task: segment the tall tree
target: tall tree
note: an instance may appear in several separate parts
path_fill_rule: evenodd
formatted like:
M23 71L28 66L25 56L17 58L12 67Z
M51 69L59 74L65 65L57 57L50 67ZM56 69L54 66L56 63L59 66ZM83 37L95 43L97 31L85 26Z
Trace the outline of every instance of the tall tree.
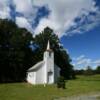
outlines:
M55 54L54 56L55 58L55 62L59 67L60 65L61 71L61 75L65 77L67 79L69 79L73 77L73 67L70 63L70 61L71 61L69 56L66 51L63 47L63 46L60 45L60 41L58 37L58 36L53 33L53 30L48 27L47 27L43 30L45 31L42 31L38 36L37 34L35 38L34 39L34 43L38 45L38 47L35 58L36 58L37 62L38 61L42 60L43 54L43 53L46 49L47 44L48 40L50 40L51 50L52 48Z
M93 68L92 70L91 66L87 66L87 68L84 73L86 75L93 75L94 73L93 72Z
M96 71L95 69L96 73L96 74L100 74L100 66L97 66Z
M24 80L26 76L26 72L28 68L29 68L39 61L42 60L44 51L46 50L47 42L49 40L50 40L51 48L55 53L55 61L58 66L60 66L61 70L61 75L68 79L72 78L73 74L73 67L70 63L70 59L69 56L62 46L60 45L60 41L57 35L54 34L52 29L48 28L48 27L44 29L41 33L34 38L33 39L32 34L25 29L20 28L13 22L9 20L4 20L0 19L0 82L7 82L22 81Z
M26 71L29 67L31 67L34 63L33 59L34 53L30 47L29 46L31 41L33 41L32 33L31 35L26 29L18 28L16 24L13 22L9 20L0 20L0 81L3 82L10 81L8 82L15 81L21 81L25 79Z

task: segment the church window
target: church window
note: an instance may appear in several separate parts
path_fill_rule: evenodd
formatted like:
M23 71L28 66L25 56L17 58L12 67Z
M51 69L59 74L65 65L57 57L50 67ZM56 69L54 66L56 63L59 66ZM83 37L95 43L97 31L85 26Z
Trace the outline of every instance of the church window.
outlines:
M49 57L51 57L51 52L49 52Z
M48 72L48 75L54 74L53 73L51 70Z
M45 56L46 58L46 53Z

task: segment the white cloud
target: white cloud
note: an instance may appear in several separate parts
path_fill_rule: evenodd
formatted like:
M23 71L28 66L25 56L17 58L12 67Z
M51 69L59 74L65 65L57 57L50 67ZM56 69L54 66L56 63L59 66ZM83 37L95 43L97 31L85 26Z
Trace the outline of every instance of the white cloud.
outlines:
M84 58L85 58L85 55L82 55L78 57L77 56L76 60L79 61Z
M79 57L73 59L72 62L73 60L72 64L74 65L75 69L86 69L88 67L86 66L91 66L92 68L96 68L99 64L100 66L100 59L94 60L89 58L84 55L80 55Z
M0 18L5 19L6 18L10 18L9 12L10 10L8 6L7 7L8 3L7 0L0 0Z
M100 25L100 11L97 11L95 17L94 15L88 15L88 16L85 16L81 18L80 16L81 19L79 24L75 24L74 27L77 27L75 29L72 30L71 31L67 32L67 35L70 35L70 36L76 33L82 34L83 33L87 31L88 31L94 28L94 27L96 27L97 25ZM81 23L84 23L84 24L81 24ZM72 33L70 34L70 33ZM85 23L84 22L85 22Z
M50 10L50 14L46 18L44 17L40 20L38 25L33 27L37 28L33 30L36 30L32 33L38 34L41 31L47 26L48 26L53 29L56 34L60 37L64 36L65 35L72 35L76 33L80 33L81 35L82 31L80 30L88 31L95 27L95 26L99 24L100 20L100 13L97 6L94 4L96 3L95 0L0 0L0 18L10 18L10 11L9 4L12 3L15 7L15 11L21 13L23 16L25 21L26 20L27 20L29 27L27 27L23 24L21 24L24 27L31 31L30 25L36 21L35 19L37 12L37 7L48 6L47 8ZM74 21L78 16L81 20L80 19L80 24ZM85 17L83 16L86 16L88 20L84 25L82 24L81 23L85 21ZM89 15L89 12L94 12L97 14L95 15ZM22 21L20 23L20 18L18 22L17 14L16 17L18 26ZM76 27L72 30L70 30L70 28L74 28L72 27ZM91 24L87 22L90 21L91 21Z
M16 17L16 23L19 27L23 28L27 28L29 31L33 32L33 30L31 26L27 20L25 19L27 18L21 17Z
M89 65L91 63L91 59L83 58L85 59L81 59L81 60L77 62L77 65L86 64L84 65Z
M94 60L94 64L100 65L100 59L95 61Z
M28 21L31 26L31 22L32 23L36 20L34 20L36 16L37 8L36 10L32 3L32 0L13 0L14 6L15 4L16 12L17 12L23 15L23 16L27 21L28 19ZM27 28L29 31L28 27Z
M22 13L26 15L29 15L34 13L34 9L33 11L34 8L33 8L31 0L13 0L14 3L16 7L16 11Z
M50 20L46 19L48 18L43 18L39 23L39 24L36 29L35 32L37 34L43 30L46 26L49 26L50 28L55 30L56 31L57 30L59 26L58 25L60 24L57 25L54 21Z
M78 68L79 69L83 68L84 70L87 66L91 65L92 61L92 60L88 58L84 55L80 55L80 56L74 59L73 65L74 65L76 69Z
M41 19L41 20L37 28L36 27L36 32L39 33L45 26L46 25L47 25L52 28L54 29L55 33L59 35L59 37L60 37L66 34L65 31L67 31L71 27L75 25L76 25L78 24L74 22L74 19L80 16L81 18L83 14L86 15L88 15L90 11L96 12L98 9L95 5L95 1L93 0L76 0L78 1L74 0L52 0L54 1L46 0L34 0L34 5L35 5L39 6L48 4L48 8L51 10L51 14L49 15L48 19ZM85 27L84 29L87 29L86 27L88 27L89 30L90 25L89 27L89 25L83 27ZM80 29L78 28L77 32L80 32ZM73 32L75 32L74 29ZM93 23L95 22L94 20Z

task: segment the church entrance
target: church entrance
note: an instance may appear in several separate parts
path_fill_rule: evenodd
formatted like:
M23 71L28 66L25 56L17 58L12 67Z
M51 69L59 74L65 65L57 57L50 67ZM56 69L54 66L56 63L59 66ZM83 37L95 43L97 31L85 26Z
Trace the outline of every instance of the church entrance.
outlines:
M54 82L52 81L53 79L53 72L48 72L48 83L50 84Z

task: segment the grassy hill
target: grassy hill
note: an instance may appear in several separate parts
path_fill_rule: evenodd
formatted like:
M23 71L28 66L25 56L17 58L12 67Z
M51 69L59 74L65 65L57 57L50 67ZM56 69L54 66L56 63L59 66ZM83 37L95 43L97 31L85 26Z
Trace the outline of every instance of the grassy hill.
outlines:
M36 86L28 84L29 83L12 83L4 84L0 84L0 100L53 100L54 98L65 97L76 95L91 93L96 93L100 92L100 75L95 75L93 76L77 76L77 79L75 80L71 80L66 82L66 89L62 90L64 89L59 89L55 86L57 85L48 85L45 87L42 85L36 85Z

